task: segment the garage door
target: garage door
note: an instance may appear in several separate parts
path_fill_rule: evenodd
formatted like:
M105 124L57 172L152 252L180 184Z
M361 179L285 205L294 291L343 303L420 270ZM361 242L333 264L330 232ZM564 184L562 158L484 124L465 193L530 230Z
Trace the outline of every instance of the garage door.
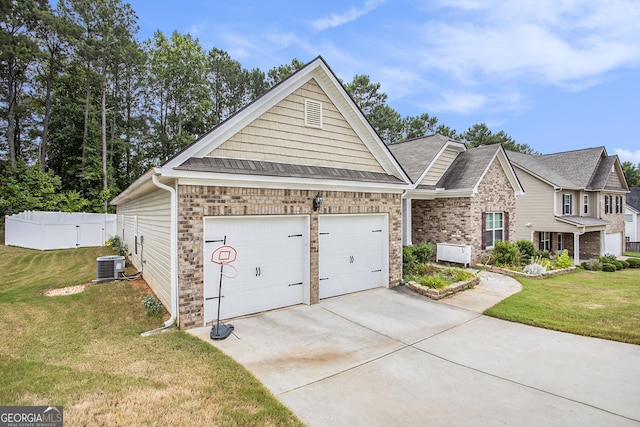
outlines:
M319 298L325 298L388 285L388 218L386 214L379 215L320 215L319 220Z
M614 233L612 234L605 234L605 254L611 254L617 256L622 256L622 233Z
M220 280L222 268L222 291L220 319L224 319L302 303L309 284L308 216L263 216L261 217L243 217L209 218L205 219L204 290L204 309L205 323L217 320L217 312ZM220 259L234 260L227 265L220 265Z

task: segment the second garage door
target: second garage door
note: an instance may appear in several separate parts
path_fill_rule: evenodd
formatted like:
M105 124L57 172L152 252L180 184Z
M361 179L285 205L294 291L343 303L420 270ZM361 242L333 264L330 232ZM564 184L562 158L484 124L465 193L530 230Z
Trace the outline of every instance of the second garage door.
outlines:
M612 234L605 234L605 254L611 254L617 256L622 256L622 233L614 233Z
M320 215L319 220L319 298L325 298L388 285L388 216L384 214L362 214L358 215Z
M241 217L209 218L205 219L204 288L204 306L205 324L217 320L217 309L221 271L220 259L227 260L222 273L222 294L220 319L224 319L302 303L305 299L304 294L309 292L309 281L308 216L261 216L259 217Z

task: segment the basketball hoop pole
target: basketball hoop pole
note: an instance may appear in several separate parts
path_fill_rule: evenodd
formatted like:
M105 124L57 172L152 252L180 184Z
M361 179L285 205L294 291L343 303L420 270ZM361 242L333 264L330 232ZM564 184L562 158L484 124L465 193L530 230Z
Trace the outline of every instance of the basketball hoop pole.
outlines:
M226 325L220 322L220 313L222 294L221 295L223 276L223 272L225 263L223 260L220 264L221 266L220 270L219 291L218 296L217 319L216 325L212 327L210 334L210 338L213 340L221 340L227 338L235 328L232 324ZM224 238L223 244L226 245L226 235Z

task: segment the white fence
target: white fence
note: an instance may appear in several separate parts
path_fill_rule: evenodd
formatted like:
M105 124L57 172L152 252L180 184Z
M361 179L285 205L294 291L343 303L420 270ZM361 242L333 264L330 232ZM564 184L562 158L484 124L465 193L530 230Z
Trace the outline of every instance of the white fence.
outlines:
M76 213L26 211L14 215L5 217L5 245L16 246L41 250L48 250L98 246L103 246L108 239L116 235L116 214Z
M437 243L437 247L436 260L439 261L451 262L460 264L464 264L466 266L471 263L471 246L445 243Z

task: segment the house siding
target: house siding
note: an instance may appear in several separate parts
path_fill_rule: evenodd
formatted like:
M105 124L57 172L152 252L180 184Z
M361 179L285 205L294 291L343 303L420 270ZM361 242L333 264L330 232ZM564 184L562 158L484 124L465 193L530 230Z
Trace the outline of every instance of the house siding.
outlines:
M491 165L478 186L478 192L472 197L468 197L428 200L412 200L412 240L414 244L426 242L435 245L439 243L446 243L468 245L472 246L472 262L478 262L490 253L491 249L482 249L482 212L509 212L509 240L515 240L513 231L516 224L516 201L513 189L497 158Z
M171 197L169 191L159 189L117 206L117 213L119 234L128 248L129 260L139 270L143 270L142 276L166 308L169 309L171 305L170 237L171 213ZM138 238L138 246L136 252L136 230Z
M382 193L323 191L323 204L317 212L312 211L312 201L318 190L296 190L186 185L178 185L178 239L179 309L180 327L186 329L203 325L204 306L203 229L205 217L245 215L310 215L310 252L311 303L317 303L319 298L318 256L319 252L318 233L318 214L356 214L387 213L389 218L389 284L393 286L401 281L402 255L401 235L402 227L400 193Z
M436 185L437 183L451 165L459 153L458 151L448 148L446 148L436 160L429 170L420 183L420 185Z
M312 79L208 154L208 157L236 158L315 166L322 166L378 172L385 171L349 123L314 79ZM322 129L304 126L304 99L311 99L322 102L323 125Z

